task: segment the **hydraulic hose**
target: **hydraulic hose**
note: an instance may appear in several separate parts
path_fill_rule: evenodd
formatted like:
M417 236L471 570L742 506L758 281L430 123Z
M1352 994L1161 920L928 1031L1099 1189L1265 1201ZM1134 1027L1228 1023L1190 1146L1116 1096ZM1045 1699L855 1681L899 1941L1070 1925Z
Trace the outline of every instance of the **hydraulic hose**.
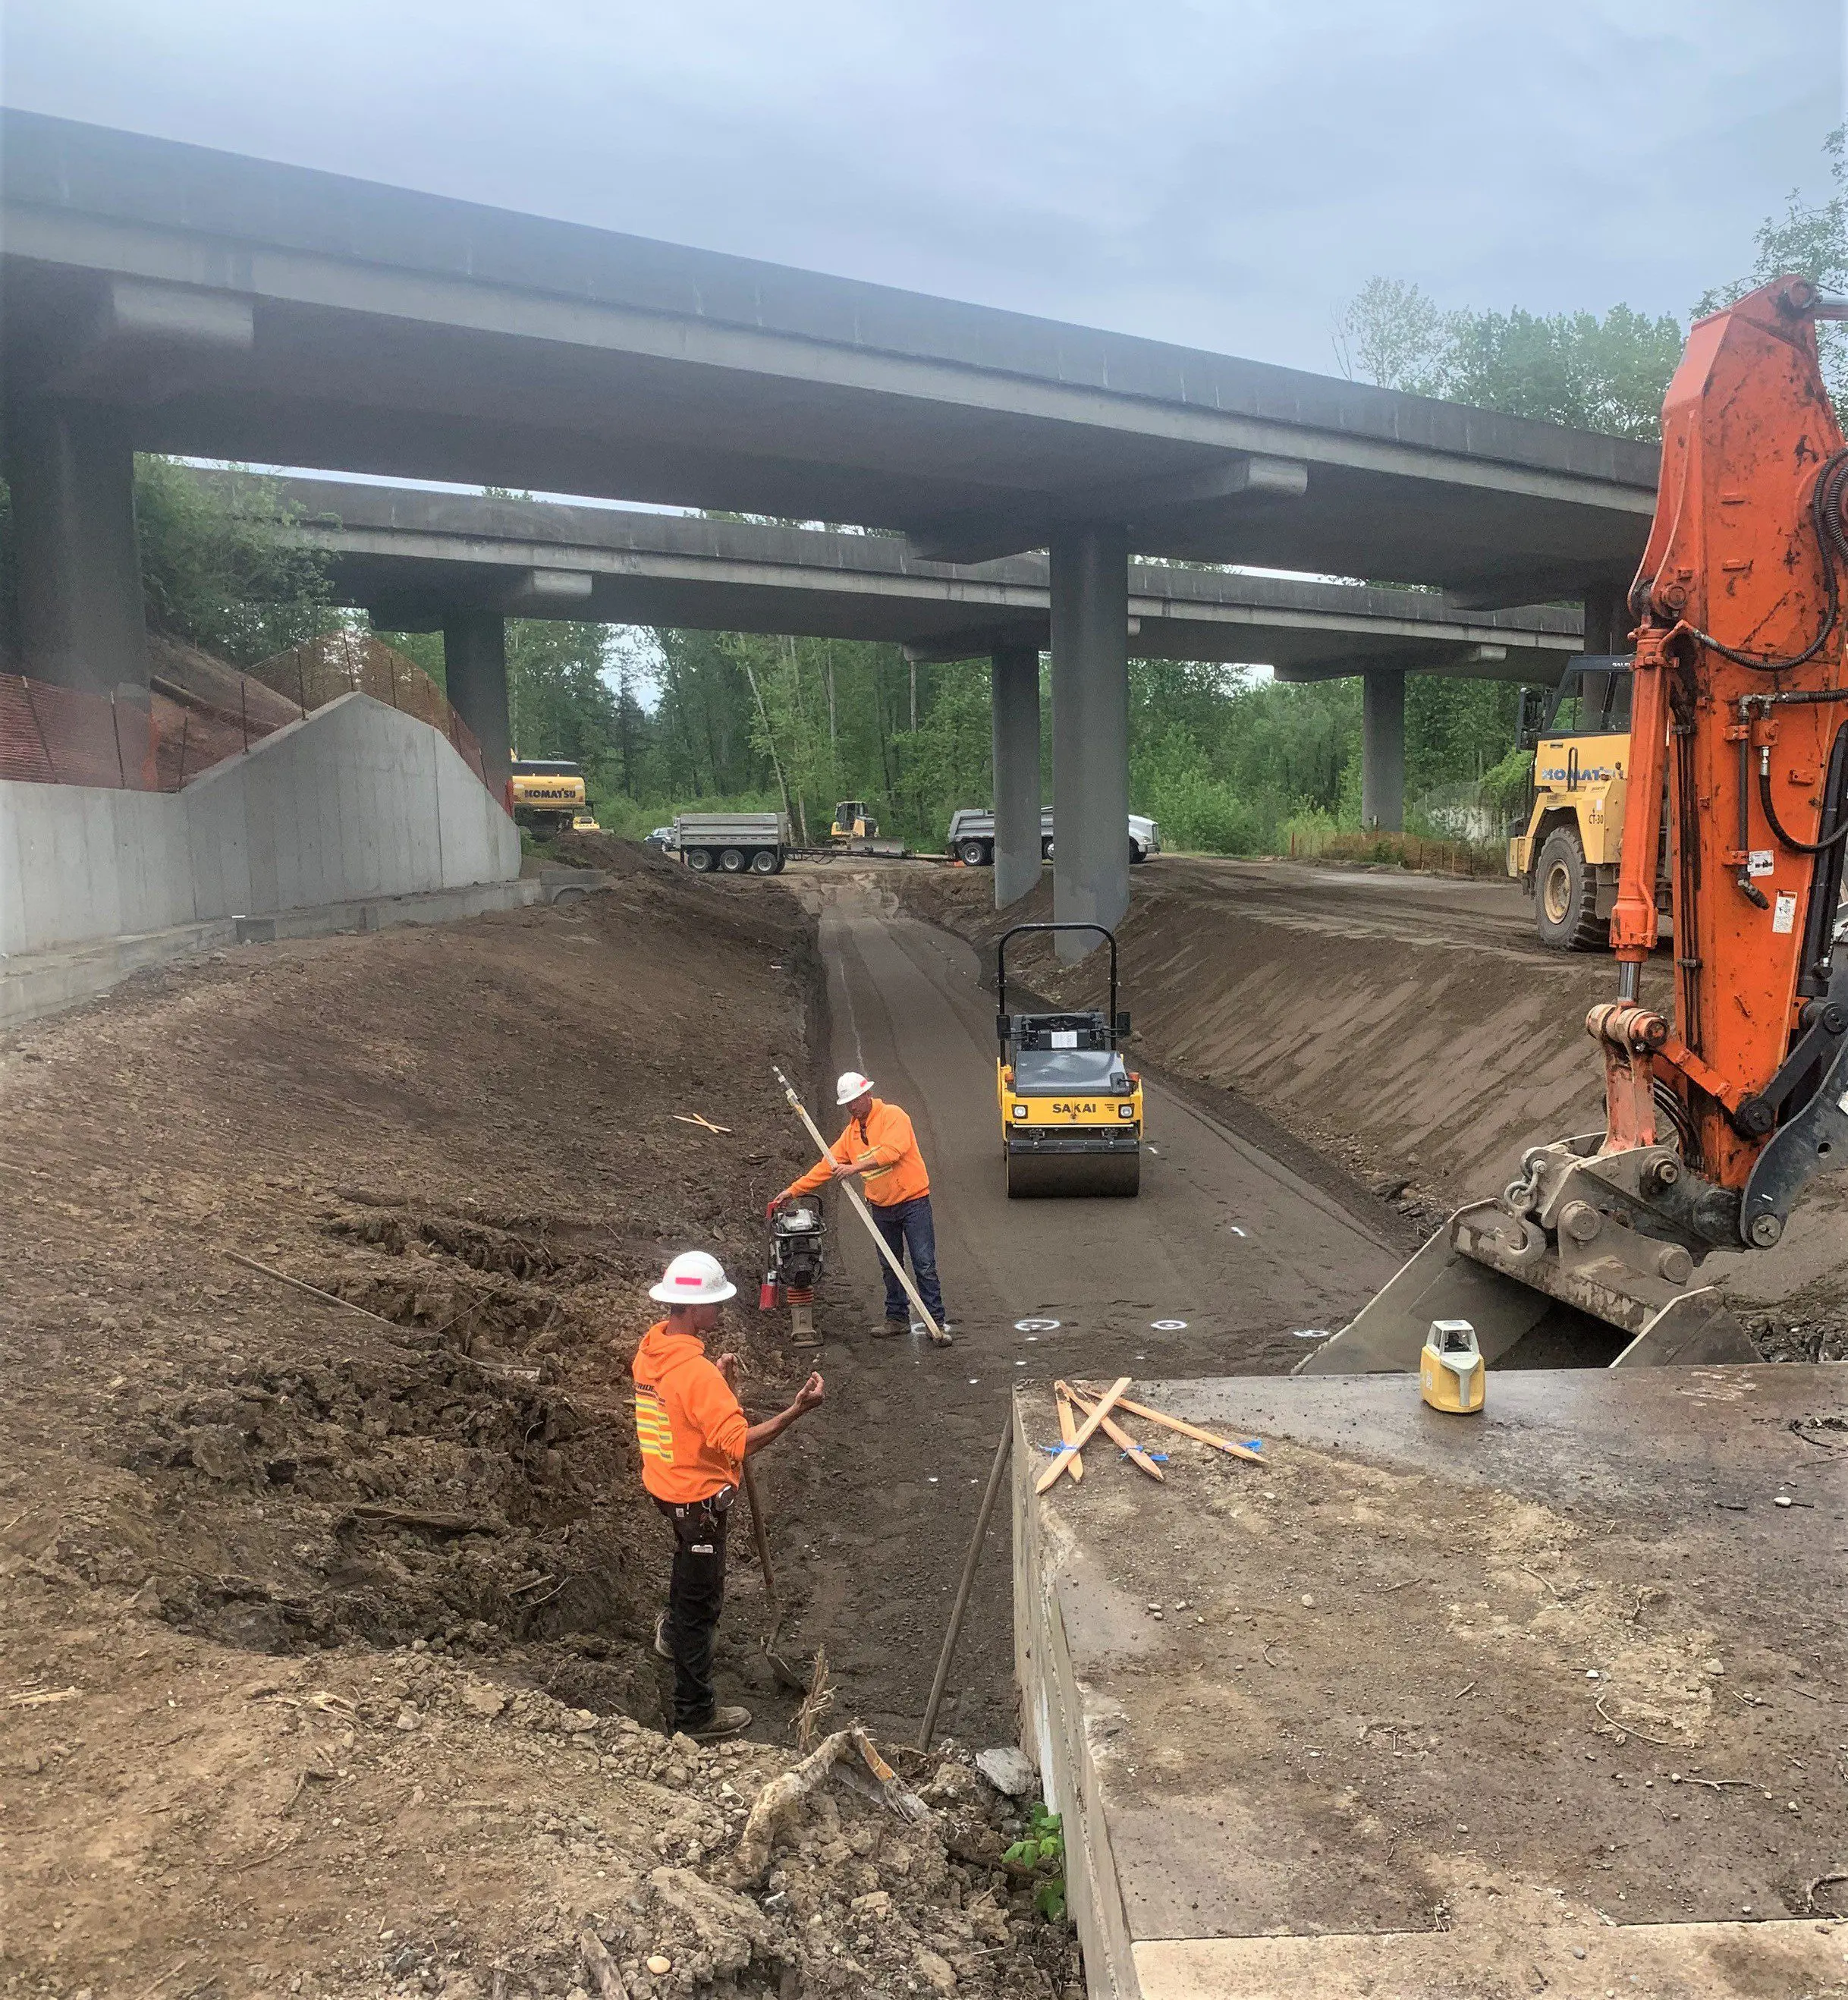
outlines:
M1770 749L1768 745L1761 747L1759 775L1759 790L1761 805L1770 830L1787 849L1800 854L1815 856L1827 852L1848 839L1848 803L1839 797L1832 802L1839 823L1813 843L1800 841L1788 833L1780 821L1776 811L1770 770Z

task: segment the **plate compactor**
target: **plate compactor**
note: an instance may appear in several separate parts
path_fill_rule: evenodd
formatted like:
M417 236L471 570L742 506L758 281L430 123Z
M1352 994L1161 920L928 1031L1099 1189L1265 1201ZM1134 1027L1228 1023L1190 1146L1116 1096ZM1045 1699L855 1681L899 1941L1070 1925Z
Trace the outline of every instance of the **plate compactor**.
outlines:
M1141 1078L1127 1068L1117 1046L1131 1027L1129 1013L1118 1012L1118 954L1115 936L1103 925L1055 922L1015 925L1004 935L997 947L997 1093L1009 1196L1134 1196L1139 1192L1143 1105ZM1024 934L1092 931L1104 940L1109 953L1108 1011L1010 1013L1006 957L1010 943Z
M817 1205L799 1201L778 1210L771 1220L771 1260L760 1293L760 1309L771 1311L781 1302L789 1307L791 1345L802 1347L820 1345L813 1323L813 1292L823 1270L823 1239L827 1227Z

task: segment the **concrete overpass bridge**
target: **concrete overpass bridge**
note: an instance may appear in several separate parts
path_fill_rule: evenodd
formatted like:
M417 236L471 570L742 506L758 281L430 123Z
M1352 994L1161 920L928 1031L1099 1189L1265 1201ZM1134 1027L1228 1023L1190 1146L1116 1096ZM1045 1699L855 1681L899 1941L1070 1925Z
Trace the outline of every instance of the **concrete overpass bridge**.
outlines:
M29 672L74 686L133 686L147 677L132 515L131 453L140 450L716 508L896 530L916 557L955 565L1047 550L1059 915L1114 924L1126 905L1128 558L1132 553L1438 585L1476 609L1582 596L1589 646L1604 643L1653 509L1653 448L1232 358L799 271L16 111L0 123L7 470L18 520L23 648Z
M384 630L442 631L450 696L495 769L504 770L508 742L504 620L511 616L889 641L919 660L990 658L993 675L995 769L1023 763L1034 773L1025 845L997 852L997 898L1009 902L1038 880L1039 660L1052 633L1050 565L1040 554L960 566L920 559L902 538L341 481L290 479L280 486L301 519L290 535L322 556L338 601L363 609ZM1127 648L1132 657L1268 663L1286 680L1364 676L1364 810L1370 821L1396 828L1403 819L1403 679L1408 672L1550 683L1582 647L1582 613L1574 606L1470 611L1438 593L1134 561L1128 565ZM231 475L199 472L208 486Z

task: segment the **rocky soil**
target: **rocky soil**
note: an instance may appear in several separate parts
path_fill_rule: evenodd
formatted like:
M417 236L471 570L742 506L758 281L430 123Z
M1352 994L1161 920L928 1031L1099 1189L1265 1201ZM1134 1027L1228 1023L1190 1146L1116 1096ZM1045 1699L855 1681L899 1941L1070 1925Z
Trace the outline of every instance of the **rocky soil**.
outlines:
M1058 1995L1077 1974L1073 1949L999 1859L1018 1812L948 1755L893 1760L933 1804L922 1826L837 1781L792 1815L761 1880L738 1880L731 1850L758 1790L797 1761L792 1710L758 1648L765 1602L740 1534L720 1654L720 1692L757 1710L751 1741L706 1750L660 1733L664 1686L647 1641L664 1589L666 1537L640 1491L627 1391L629 1354L654 1314L643 1287L675 1248L710 1246L751 1290L765 1199L806 1155L768 1074L773 1060L806 1073L815 984L810 923L777 884L697 882L636 849L599 842L612 887L571 909L532 909L437 929L251 948L137 979L97 1005L18 1031L0 1044L0 1994L510 1995L730 1992ZM803 1516L809 1460L825 1450L825 1411L765 1465L785 1595L798 1612L815 1589ZM780 1406L807 1365L744 1312L729 1328L754 1414ZM848 1722L869 1689L842 1686L822 1727Z

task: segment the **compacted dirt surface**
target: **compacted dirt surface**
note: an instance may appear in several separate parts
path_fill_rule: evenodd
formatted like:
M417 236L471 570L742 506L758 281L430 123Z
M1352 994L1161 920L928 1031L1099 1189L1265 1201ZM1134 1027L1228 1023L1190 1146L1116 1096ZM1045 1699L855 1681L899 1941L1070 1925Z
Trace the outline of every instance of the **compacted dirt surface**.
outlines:
M1583 1026L1588 1007L1614 995L1614 967L1606 953L1557 954L1534 940L1531 906L1516 884L1364 869L1167 856L1132 873L1132 908L1120 932L1125 998L1137 1030L1132 1054L1251 1107L1397 1209L1416 1233L1429 1234L1451 1209L1504 1187L1530 1145L1604 1129L1602 1069ZM1770 1359L1848 1358L1848 1175L1812 1182L1774 1253L1715 1253L1704 1269L1725 1288ZM1007 923L1051 917L1050 880L1002 917L993 910L992 872L959 868L889 870L885 878L909 910L969 938L991 966L993 940ZM1027 974L1056 999L1077 988L1087 975L1061 976L1044 951L1021 956ZM1671 974L1666 948L1644 971L1644 998L1667 1006Z
M781 1406L809 1366L755 1311L764 1200L807 1156L769 1065L806 1071L817 978L811 921L780 884L697 883L638 851L598 843L612 886L568 910L535 908L447 927L252 948L136 980L105 1001L0 1041L0 1993L60 1995L747 1993L1060 1995L1077 1976L1074 1950L1000 1858L1025 1809L976 1778L953 1744L928 1759L886 1748L929 1809L919 1824L894 1811L863 1766L796 1804L760 1866L740 1866L738 1835L762 1787L796 1762L792 1697L758 1651L766 1610L740 1508L719 1660L721 1694L757 1710L749 1741L705 1749L661 1734L664 1666L649 1649L669 1538L640 1487L626 1364L654 1310L644 1289L674 1249L704 1245L726 1259L744 1294L727 1328L754 1415ZM763 1460L762 1490L799 1665L830 1638L830 1576L856 1564L826 1502L841 1410L833 1401ZM899 1717L875 1655L815 1706L804 1735ZM896 1437L889 1478L922 1483L925 1439ZM365 1309L296 1290L244 1257Z

